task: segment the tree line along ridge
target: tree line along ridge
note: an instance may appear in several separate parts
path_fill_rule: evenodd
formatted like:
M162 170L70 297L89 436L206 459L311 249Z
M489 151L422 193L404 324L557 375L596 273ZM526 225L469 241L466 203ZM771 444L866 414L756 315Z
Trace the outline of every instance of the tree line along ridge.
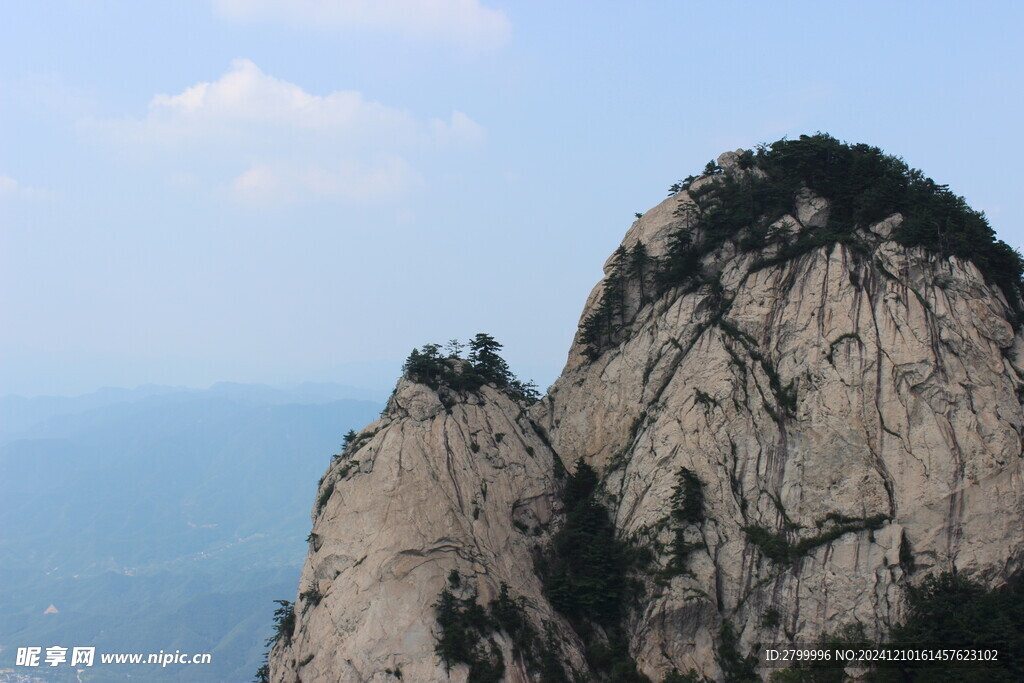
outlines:
M897 213L904 217L891 238L907 247L921 246L943 257L954 256L972 261L991 283L1000 287L1011 308L1011 322L1017 329L1024 319L1021 301L1024 257L996 236L983 212L972 209L963 198L895 157L867 144L848 144L824 133L792 140L783 139L742 152L737 161L740 172L728 172L711 160L700 176L690 176L669 187L670 196L685 191L690 201L681 201L676 213L683 221L671 235L665 255L653 258L641 241L628 249L620 246L611 259L599 303L581 324L579 339L591 361L624 339L629 323L625 312L627 286L636 288L641 306L680 286L691 291L704 285L717 286L717 274L704 272L701 259L730 240L742 252L754 252L776 244L775 255L755 261L754 269L783 263L819 247L842 243L861 256L869 254L862 231ZM780 228L780 218L794 214L797 197L806 189L829 201L829 217L826 226L792 234ZM693 188L695 180L707 177L716 179Z
M514 375L506 362L498 353L504 347L492 335L481 332L464 344L456 339L449 340L443 353L441 345L430 343L412 351L403 366L404 376L414 382L424 384L435 390L446 387L456 391L476 391L486 384L491 384L521 402L531 406L541 396L533 380L523 382ZM469 353L462 357L467 348Z

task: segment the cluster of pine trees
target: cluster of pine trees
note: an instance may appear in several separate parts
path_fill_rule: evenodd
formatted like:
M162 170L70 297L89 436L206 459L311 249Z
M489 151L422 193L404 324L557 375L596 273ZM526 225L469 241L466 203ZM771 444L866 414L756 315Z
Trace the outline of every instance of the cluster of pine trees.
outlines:
M632 248L619 247L613 255L609 271L605 279L601 300L593 313L584 320L581 327L581 342L587 345L591 358L595 358L598 350L613 342L628 324L626 306L628 286L636 286L640 306L648 302L653 292L653 280L656 270L644 244L638 241Z
M478 603L476 591L466 584L455 569L449 573L448 584L443 590L434 606L438 629L435 652L441 659L447 671L457 664L466 664L469 668L467 680L476 683L500 683L506 671L504 658L494 636L502 632L511 642L515 660L523 664L542 683L570 683L559 654L552 625L547 623L545 635L540 635L526 615L524 598L513 599L506 583L501 583L499 596L489 602L487 608ZM457 597L452 591L468 593L465 597Z
M628 336L626 293L635 286L641 305L675 287L696 288L714 279L701 270L701 258L731 240L742 251L758 251L773 243L779 245L775 257L758 262L762 267L790 260L818 247L842 243L864 256L868 253L860 231L898 212L905 218L892 238L907 247L922 246L944 257L955 256L973 261L988 281L1000 287L1013 308L1018 326L1024 319L1020 305L1024 257L996 236L983 213L974 210L959 196L899 159L869 145L845 143L822 133L793 140L780 140L740 155L739 167L754 173L728 174L712 160L704 169L704 176L720 176L692 191L693 175L670 186L670 195L688 189L690 201L680 204L681 225L670 238L666 255L652 259L642 243L615 253L598 308L581 324L581 338L591 359ZM778 229L779 219L794 214L797 195L806 188L830 201L828 226L794 234Z
M928 683L974 681L990 683L1024 681L1024 584L1019 577L1003 587L990 589L955 572L946 572L928 577L918 585L905 587L907 611L904 622L892 628L886 641L889 647L913 650L969 649L996 650L999 656L994 660L982 662L972 661L884 660L875 662L872 670L859 679L881 683ZM852 680L844 670L848 662L839 660L804 662L771 674L771 683L839 683ZM876 647L865 635L863 624L854 621L834 633L823 634L817 641L817 647L843 650Z
M619 538L609 510L600 501L598 494L599 478L597 472L580 459L576 464L575 471L566 477L562 498L566 516L565 524L554 536L552 546L540 569L545 593L553 607L567 617L587 647L585 654L591 668L608 680L623 683L650 683L649 679L637 671L635 663L629 653L628 638L624 625L629 599L637 594L640 586L629 575L643 560L627 542Z
M432 343L413 350L403 365L404 375L414 382L425 384L436 390L443 386L458 391L476 391L488 383L505 390L515 398L529 405L537 401L540 395L536 385L533 381L521 382L511 371L507 363L498 353L504 347L492 336L482 332L464 344L455 338L449 341L443 354L441 345ZM468 347L468 355L463 358L463 353Z

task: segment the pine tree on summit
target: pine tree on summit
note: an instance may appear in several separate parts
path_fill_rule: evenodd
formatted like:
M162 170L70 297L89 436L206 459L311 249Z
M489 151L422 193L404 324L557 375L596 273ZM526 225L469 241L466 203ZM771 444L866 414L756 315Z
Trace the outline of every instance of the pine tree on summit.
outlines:
M488 380L500 386L508 386L512 376L506 361L497 353L503 346L490 335L480 332L469 343L470 350L469 361L474 364L476 370Z

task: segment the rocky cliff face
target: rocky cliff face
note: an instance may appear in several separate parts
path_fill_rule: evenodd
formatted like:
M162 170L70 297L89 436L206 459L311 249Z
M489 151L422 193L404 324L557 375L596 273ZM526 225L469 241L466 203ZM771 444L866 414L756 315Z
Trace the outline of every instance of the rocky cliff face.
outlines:
M445 586L464 599L473 594L484 605L499 596L503 583L512 597L532 596L525 606L526 617L539 625L561 621L541 596L540 580L533 572L532 548L543 541L552 519L555 489L553 453L531 424L523 408L505 394L487 385L468 396L401 380L380 420L367 426L331 466L319 486L309 553L300 582L294 635L272 651L272 681L317 681L444 680L449 677L441 660L434 655L437 629L435 606ZM493 636L506 664L506 681L530 681L507 636L497 633ZM466 666L451 671L452 680L466 680ZM579 659L569 647L560 657Z
M741 249L742 234L704 251L692 266L701 278L659 290L642 272L622 280L621 259L642 243L651 262L667 258L682 228L692 227L695 245L710 239L690 210L711 185L760 171L741 168L738 153L720 157L721 173L702 176L636 221L587 303L581 321L593 318L614 287L618 293L617 324L601 341L579 334L562 377L529 412L493 387L458 395L402 381L384 416L326 473L297 605L295 634L271 653L272 680L383 680L399 668L406 680L465 680L466 665L446 670L436 653L436 602L452 569L467 577L485 606L505 582L537 630L558 630L557 656L581 676L597 677L586 662L585 645L549 601L534 567L561 521L556 458L569 470L580 459L601 473L599 497L609 509L620 537L650 552L650 561L633 575L645 587L622 625L638 670L655 681L674 669L722 678L717 648L725 632L746 653L757 643L806 642L858 620L876 638L902 617L901 586L933 572L955 570L993 586L1020 571L1024 552L1024 420L1020 400L1024 337L1010 325L1014 315L1004 294L969 260L902 245L892 238L905 218L898 213L857 230L855 238L778 259L788 243L829 226L831 202L805 188L793 197L792 210L769 226L770 240L758 249ZM493 637L508 666L503 680L535 680L536 674L500 629ZM680 513L689 498L700 510Z

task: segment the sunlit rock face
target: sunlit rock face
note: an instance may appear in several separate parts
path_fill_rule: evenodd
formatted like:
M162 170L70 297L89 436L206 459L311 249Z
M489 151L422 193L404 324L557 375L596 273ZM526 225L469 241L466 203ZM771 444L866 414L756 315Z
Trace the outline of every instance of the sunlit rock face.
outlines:
M527 597L525 614L540 626L561 621L545 600L533 568L533 548L546 541L554 512L556 485L552 452L530 423L523 406L488 385L472 395L456 395L402 379L380 420L370 424L327 472L319 488L309 552L300 583L294 636L273 651L272 670L275 681L362 681L397 680L397 671L407 681L447 680L449 676L435 652L435 606L453 571L460 575L458 595L473 589L484 606L499 595L501 583L507 584L510 595ZM508 681L530 680L507 638L497 633L496 640L503 653ZM466 680L465 666L451 670L451 680ZM578 661L568 638L565 658Z
M904 217L897 213L859 230L855 242L823 246L780 260L778 244L746 251L730 240L700 256L701 282L657 292L640 275L621 284L620 330L597 350L578 334L562 375L541 401L528 409L492 386L467 394L401 381L384 415L324 476L296 610L296 633L271 652L273 681L378 680L466 680L467 666L446 669L437 654L436 602L453 568L469 581L484 605L506 584L537 628L557 626L559 655L572 671L588 676L584 645L547 599L535 565L563 521L558 468L587 462L602 476L600 499L609 507L620 537L650 552L654 560L634 574L645 588L625 618L630 650L639 670L657 682L674 669L721 678L716 649L727 623L744 653L756 643L806 642L857 621L878 638L903 617L903 585L930 574L954 569L987 585L999 585L1020 570L1024 547L1024 479L1022 467L1024 337L1014 330L1007 299L971 261L902 246L892 238ZM675 234L691 220L692 196L725 177L759 172L741 168L738 152L721 156L719 175L704 175L639 218L621 243L627 254L641 242L652 260L667 254ZM782 243L804 232L829 229L830 202L807 189L794 196L793 211L770 226ZM674 513L684 470L700 484L701 518L681 522ZM508 681L540 680L499 631ZM581 323L597 311L610 282L606 277L587 300ZM684 566L669 572L680 539L690 547ZM605 266L609 278L617 268L614 255Z

